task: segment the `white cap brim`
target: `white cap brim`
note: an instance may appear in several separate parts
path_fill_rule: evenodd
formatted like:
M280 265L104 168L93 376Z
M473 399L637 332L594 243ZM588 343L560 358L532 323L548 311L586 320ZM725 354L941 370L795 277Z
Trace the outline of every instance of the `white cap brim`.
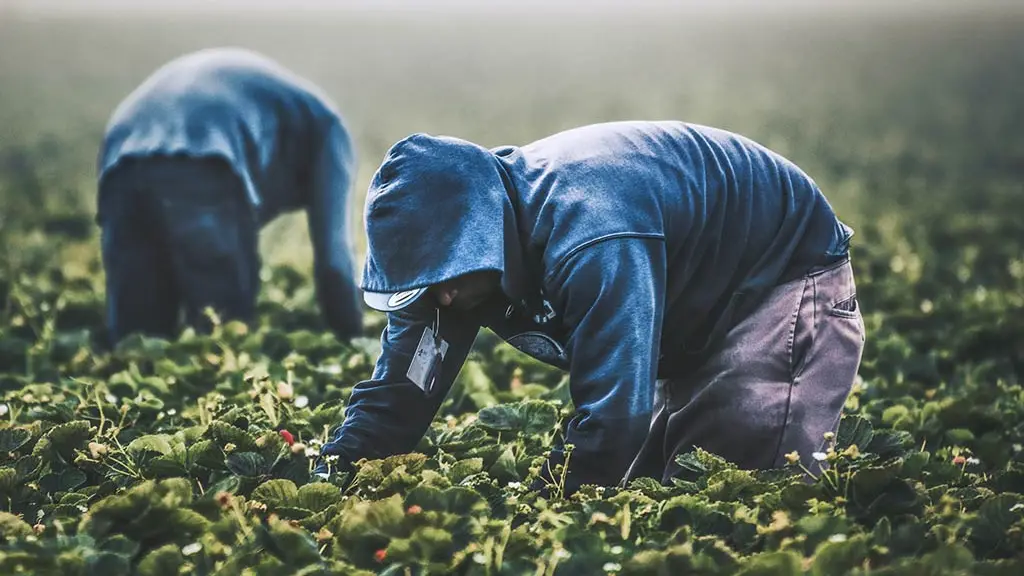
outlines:
M424 287L406 291L391 293L384 293L364 291L364 302L370 307L376 310L386 312L399 310L415 302L427 289L427 287Z

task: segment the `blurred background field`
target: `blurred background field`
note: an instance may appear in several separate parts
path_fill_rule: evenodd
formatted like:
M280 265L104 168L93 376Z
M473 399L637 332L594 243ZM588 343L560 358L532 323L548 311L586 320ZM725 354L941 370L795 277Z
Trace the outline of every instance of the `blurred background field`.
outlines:
M370 177L390 144L414 131L460 136L488 146L523 143L580 124L625 119L681 119L739 131L777 150L801 165L821 186L843 219L856 230L852 252L870 333L865 363L868 376L891 336L911 346L891 359L900 370L922 371L906 359L921 354L931 383L963 362L993 362L1012 371L1024 368L1024 41L1024 5L978 2L821 3L689 2L586 3L563 1L502 4L456 0L431 5L406 1L331 3L303 1L284 12L267 2L147 3L8 2L0 15L0 247L7 276L28 278L54 269L91 285L98 306L104 292L95 225L95 157L106 119L121 99L159 65L187 51L218 45L239 45L262 51L319 84L334 99L354 134L360 165L350 206L359 265L363 257L362 201ZM262 238L266 263L298 269L287 305L314 319L311 283L301 280L312 265L303 214L293 214L268 227Z
M806 3L727 3L717 10L687 2L596 8L585 3L532 5L478 3L474 9L427 9L416 3L376 9L318 11L230 8L211 10L179 5L175 11L82 8L83 3L7 2L0 4L0 193L3 230L18 232L20 244L31 243L30 231L70 228L94 241L98 230L83 219L94 213L95 157L106 119L120 100L160 64L186 51L217 45L241 45L262 51L321 85L338 105L354 133L361 162L351 206L361 260L362 200L369 179L390 143L414 131L457 135L486 145L521 144L559 130L586 123L622 119L681 119L743 132L792 158L817 180L845 220L858 229L857 250L870 239L866 223L914 229L929 222L933 212L971 216L991 230L993 216L1021 207L1024 171L1024 8L976 3L829 4L829 9ZM303 217L283 219L264 234L267 261L310 266ZM915 253L937 248L919 235L903 231ZM82 250L74 258L78 263L96 250Z

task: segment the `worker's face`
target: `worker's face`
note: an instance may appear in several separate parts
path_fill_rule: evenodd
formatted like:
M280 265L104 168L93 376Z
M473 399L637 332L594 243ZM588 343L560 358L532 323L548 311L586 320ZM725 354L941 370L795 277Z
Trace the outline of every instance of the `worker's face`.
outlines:
M470 309L481 303L499 289L500 283L500 277L498 273L493 271L480 271L463 275L433 286L428 290L440 306L464 310Z

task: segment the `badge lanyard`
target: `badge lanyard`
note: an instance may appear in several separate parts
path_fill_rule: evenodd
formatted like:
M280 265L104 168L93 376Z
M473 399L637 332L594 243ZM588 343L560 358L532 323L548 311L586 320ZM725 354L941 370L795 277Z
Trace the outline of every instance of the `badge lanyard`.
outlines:
M416 350L411 361L406 376L426 393L431 394L440 378L443 360L448 348L448 344L440 335L440 309L436 308L436 317L434 323L425 327Z

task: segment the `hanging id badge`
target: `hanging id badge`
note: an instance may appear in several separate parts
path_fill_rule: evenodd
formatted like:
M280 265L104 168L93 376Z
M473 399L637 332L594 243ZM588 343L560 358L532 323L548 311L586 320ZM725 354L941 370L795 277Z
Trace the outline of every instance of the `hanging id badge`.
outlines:
M441 338L439 332L440 312L437 308L437 318L433 327L429 326L425 328L413 357L406 375L409 379L426 393L430 395L440 376L443 360L448 348L448 343Z

